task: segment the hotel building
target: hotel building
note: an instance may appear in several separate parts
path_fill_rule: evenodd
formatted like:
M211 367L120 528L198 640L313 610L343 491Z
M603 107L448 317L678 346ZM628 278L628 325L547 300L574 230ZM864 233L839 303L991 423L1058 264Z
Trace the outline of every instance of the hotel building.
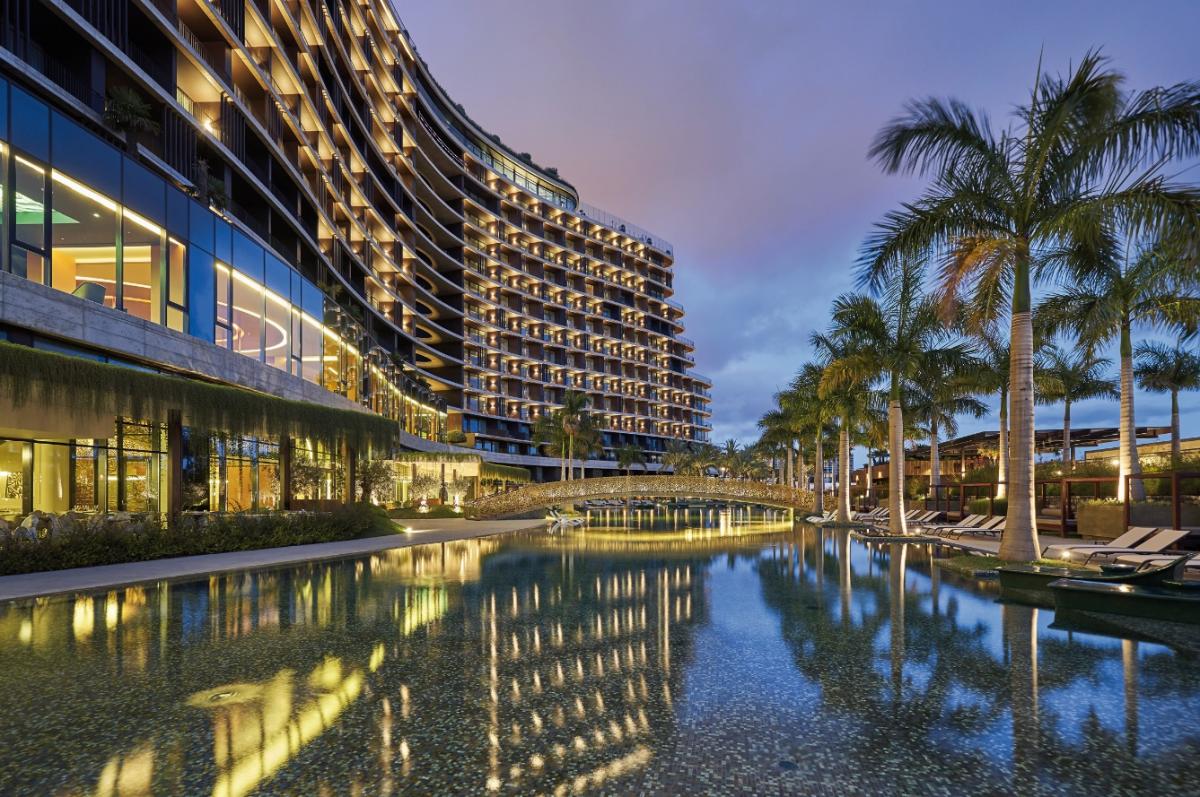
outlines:
M682 308L672 300L673 249L664 239L583 203L573 185L478 127L433 79L389 2L374 0L10 0L0 23L0 381L0 517L38 508L167 511L180 508L226 509L288 505L289 458L296 453L329 472L308 498L345 498L355 440L335 434L354 412L394 421L401 447L424 452L474 450L491 462L528 467L538 478L555 478L558 461L542 455L530 436L533 422L572 390L585 392L602 424L604 453L586 464L591 473L613 468L612 449L632 443L654 460L670 440L707 441L709 381L691 371L693 343L682 335ZM240 401L205 393L217 407L203 411L169 399L181 379L293 402L242 410L235 428L217 428ZM55 356L98 361L90 371ZM330 409L325 420L294 402ZM44 386L31 399L21 397L28 382ZM111 401L101 400L98 383L116 394Z

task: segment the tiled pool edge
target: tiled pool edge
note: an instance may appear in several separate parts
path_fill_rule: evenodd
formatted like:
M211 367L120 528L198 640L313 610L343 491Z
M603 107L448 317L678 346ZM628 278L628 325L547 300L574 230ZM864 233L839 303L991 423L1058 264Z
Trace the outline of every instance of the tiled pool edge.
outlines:
M124 587L151 582L189 580L213 574L291 566L316 561L351 558L414 545L435 544L545 528L544 520L484 521L449 520L445 521L429 521L430 527L394 535L343 541L181 557L6 576L0 576L0 602L16 601Z

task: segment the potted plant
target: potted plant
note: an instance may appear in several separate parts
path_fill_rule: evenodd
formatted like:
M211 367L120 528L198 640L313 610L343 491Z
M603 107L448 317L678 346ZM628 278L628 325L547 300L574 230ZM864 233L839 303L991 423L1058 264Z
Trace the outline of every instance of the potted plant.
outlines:
M152 117L150 104L133 88L126 86L116 86L110 92L106 102L103 117L105 123L114 129L124 134L127 152L136 155L138 140L142 134L157 135L160 126Z
M216 178L211 172L206 159L198 159L196 166L197 178L197 193L202 201L219 211L223 211L228 203L228 196L226 192L224 181Z

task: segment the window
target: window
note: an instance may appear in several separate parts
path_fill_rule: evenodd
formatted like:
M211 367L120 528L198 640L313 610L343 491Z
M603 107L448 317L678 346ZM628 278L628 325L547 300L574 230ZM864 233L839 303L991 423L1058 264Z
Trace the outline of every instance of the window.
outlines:
M291 322L291 303L271 291L265 291L264 340L264 352L267 363L285 372L289 372L290 358Z
M118 204L60 173L54 172L52 187L54 211L52 215L52 265L51 274L53 287L114 308L118 302L117 223Z
M11 262L12 272L38 283L45 283L46 175L44 168L20 156L13 158L13 239L18 244L13 247Z
M232 339L231 328L231 321L232 315L230 307L231 300L230 296L231 286L230 271L227 266L217 262L215 265L216 277L215 289L216 299L215 345L225 348L229 347Z
M163 294L162 289L162 263L165 233L161 227L129 209L125 209L123 225L121 306L129 314L154 323L162 323Z
M233 348L237 352L256 360L262 360L263 310L264 293L260 286L237 271L232 271L232 316L231 320Z
M187 330L187 298L188 294L187 277L187 253L185 245L173 238L168 238L167 297L167 327L182 332Z

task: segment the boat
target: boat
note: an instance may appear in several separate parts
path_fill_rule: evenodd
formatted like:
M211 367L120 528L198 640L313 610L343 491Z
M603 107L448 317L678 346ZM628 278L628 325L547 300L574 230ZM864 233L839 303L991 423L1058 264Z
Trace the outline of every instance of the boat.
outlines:
M1186 581L1169 580L1153 585L1140 585L1067 578L1051 581L1048 586L1054 597L1056 614L1086 613L1091 614L1112 614L1196 625L1200 625L1200 580Z

